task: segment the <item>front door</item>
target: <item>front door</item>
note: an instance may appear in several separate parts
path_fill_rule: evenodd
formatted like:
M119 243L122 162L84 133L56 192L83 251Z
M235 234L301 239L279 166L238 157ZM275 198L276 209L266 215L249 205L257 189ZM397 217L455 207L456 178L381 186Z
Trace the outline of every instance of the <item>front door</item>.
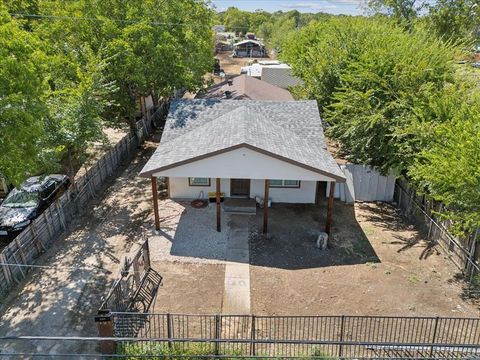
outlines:
M231 179L231 186L230 190L231 196L243 197L247 197L247 199L250 195L250 179Z

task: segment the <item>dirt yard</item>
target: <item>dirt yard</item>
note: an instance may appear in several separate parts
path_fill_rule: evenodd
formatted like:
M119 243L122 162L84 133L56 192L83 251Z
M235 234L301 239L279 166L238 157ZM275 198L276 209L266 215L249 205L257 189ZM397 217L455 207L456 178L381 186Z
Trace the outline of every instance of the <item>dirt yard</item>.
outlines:
M240 73L241 67L247 66L255 60L260 61L275 60L271 58L237 58L231 57L231 52L220 52L215 58L220 59L220 68L224 71L226 75L239 75Z
M419 233L404 223L390 205L380 204L364 204L347 205L336 202L334 210L334 224L331 248L323 252L315 248L315 232L310 229L322 228L325 221L324 212L313 206L281 206L272 208L269 228L272 235L267 239L252 235L250 260L251 264L252 313L269 315L312 314L331 315L343 314L360 315L385 315L475 317L480 314L478 305L462 300L462 289L460 284L453 280L457 270L437 248L430 248ZM257 214L257 223L259 228L262 220L261 214Z
M250 234L249 259L251 313L261 315L334 315L339 314L362 315L385 315L474 317L480 314L478 305L462 299L462 286L455 279L456 269L437 248L430 248L414 228L405 224L389 204L364 204L347 205L336 201L334 211L333 237L329 249L322 252L316 248L315 241L325 222L325 206L275 204L271 210L269 224L270 236L266 239L258 233L263 220L262 210L258 210L249 227ZM225 291L223 277L225 273L225 244L228 237L230 216L223 213L222 236L215 232L213 206L206 209L193 209L188 204L165 200L160 205L163 230L157 235L150 237L155 266L164 276L164 287L159 295L154 310L164 312L191 312L200 313L223 312L222 295Z

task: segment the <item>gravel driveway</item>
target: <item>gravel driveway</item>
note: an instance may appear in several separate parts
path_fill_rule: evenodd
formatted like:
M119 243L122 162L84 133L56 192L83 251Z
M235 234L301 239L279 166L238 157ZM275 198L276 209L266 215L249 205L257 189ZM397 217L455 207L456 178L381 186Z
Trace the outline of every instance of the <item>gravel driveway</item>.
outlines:
M87 209L86 214L70 226L71 233L57 240L52 247L38 260L37 264L57 267L30 271L25 280L9 297L1 307L0 335L96 336L97 330L93 318L101 302L101 296L105 295L118 272L125 255L135 251L142 238L143 227L152 224L153 219L150 201L149 180L137 176L144 164L155 148L157 144L147 142L137 156L127 165L117 171L111 182L106 184L104 193ZM13 352L32 352L65 353L93 352L97 349L94 343L59 342L41 343L11 341L1 343L0 358L8 358L4 353ZM74 270L79 267L100 268L105 270L97 271Z

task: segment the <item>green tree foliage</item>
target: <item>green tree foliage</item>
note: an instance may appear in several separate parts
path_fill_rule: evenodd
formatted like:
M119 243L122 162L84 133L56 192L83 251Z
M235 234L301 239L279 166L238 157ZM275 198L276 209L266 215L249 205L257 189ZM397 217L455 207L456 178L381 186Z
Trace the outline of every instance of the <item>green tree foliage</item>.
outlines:
M84 0L73 2L67 6L56 1L42 0L40 10L59 17L75 14L77 19L66 19L62 21L42 23L37 27L61 52L67 43L69 47L68 52L82 50L86 43L98 56L105 56L109 59L105 71L108 75L108 80L115 82L118 89L112 100L118 105L108 109L108 118L113 119L125 119L130 125L134 124L138 97L152 94L159 96L172 94L174 90L184 89L193 90L201 86L203 81L203 75L211 69L213 36L211 29L213 14L203 3L193 0L169 1L158 1L128 0L90 1Z
M41 42L32 34L23 29L23 24L11 18L5 6L0 3L0 150L0 168L3 175L11 182L18 183L30 172L37 170L41 165L41 154L43 150L41 140L44 134L43 122L48 112L45 102L48 87L45 80L47 65L46 57L42 50Z
M305 81L305 90L307 97L317 99L324 109L324 117L330 124L329 134L341 142L343 150L352 161L369 164L385 172L391 169L401 172L407 168L418 151L416 139L405 132L411 123L416 110L429 98L431 93L441 89L446 82L452 81L454 72L450 61L455 51L438 40L423 33L412 34L381 19L338 18L325 22L312 24L289 38L284 47L282 58L292 65L296 74Z
M210 70L213 55L212 12L203 1L191 0L166 1L122 0L84 0L64 2L49 0L29 0L13 1L7 0L1 4L1 37L0 41L1 101L0 143L2 150L0 157L0 171L16 184L28 175L60 165L60 160L67 158L70 165L81 158L89 144L102 138L104 126L126 122L133 126L138 108L138 99L142 96L171 96L176 89L194 90L202 85L204 74ZM18 19L13 21L6 9Z
M480 97L477 91L472 92L470 96L466 91L462 90L456 94L461 96L456 97L455 105L449 108L449 121L443 122L429 131L429 142L420 153L415 162L409 169L409 175L415 180L432 196L445 205L445 211L443 215L447 218L453 220L458 233L471 233L480 226L480 194L478 190L480 186Z
M471 42L475 39L477 31L480 25L480 12L478 0L437 0L436 3L429 7L429 13L426 19L431 28L438 36L447 40L452 40L456 42Z
M384 13L391 17L400 25L404 26L409 29L413 28L413 23L417 16L420 10L425 7L427 1L421 0L367 0L367 4L370 9L376 12Z

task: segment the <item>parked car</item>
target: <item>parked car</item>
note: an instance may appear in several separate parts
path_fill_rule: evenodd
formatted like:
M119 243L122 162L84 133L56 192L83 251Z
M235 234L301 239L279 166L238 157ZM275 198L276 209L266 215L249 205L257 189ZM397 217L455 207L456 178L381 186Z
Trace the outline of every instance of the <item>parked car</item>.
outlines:
M42 177L38 176L29 178L21 185L19 189L13 189L0 205L0 240L10 240L16 237L22 231L36 218L60 195L67 189L70 183L68 176L55 174Z

